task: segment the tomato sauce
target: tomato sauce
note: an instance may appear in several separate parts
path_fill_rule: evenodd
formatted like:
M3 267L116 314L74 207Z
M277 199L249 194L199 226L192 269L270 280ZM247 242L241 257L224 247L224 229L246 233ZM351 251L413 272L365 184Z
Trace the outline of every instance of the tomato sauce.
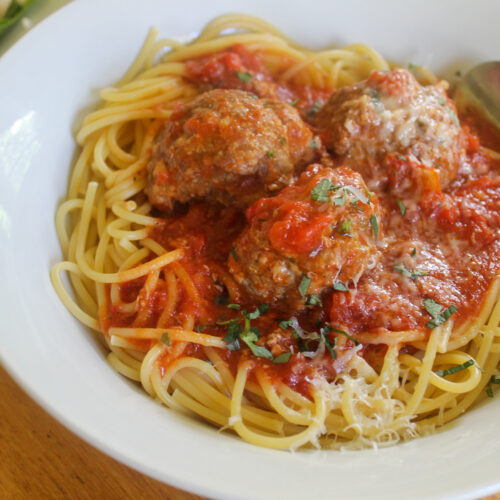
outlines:
M493 134L473 117L464 117L473 132L467 132L467 161L451 185L442 191L430 177L422 193L410 193L406 199L397 200L388 192L377 193L382 209L383 236L378 245L380 256L375 265L361 276L353 291L331 290L321 297L321 303L295 311L280 303L249 321L259 333L254 345L265 347L275 360L281 355L291 353L288 360L276 363L266 357L253 355L248 345L240 339L238 350L218 350L234 373L242 357L264 367L269 375L310 397L310 382L319 372L330 381L341 371L358 338L363 338L358 352L378 370L387 346L376 343L377 338L401 331L416 330L424 341L430 335L433 317L423 303L429 298L445 309L454 306L453 321L456 326L477 314L485 293L500 268L500 182L497 174L500 165L482 152L476 133L491 147L500 146ZM232 320L244 327L245 316L260 307L234 282L238 306L231 308L225 283L227 276L227 260L233 249L232 244L245 225L245 214L237 209L224 208L201 201L190 205L185 213L166 218L151 230L151 237L167 249L184 248L186 253L181 262L196 287L200 298L197 304L181 286L172 325L182 326L184 317L194 316L197 331L228 339L228 324ZM297 106L306 122L328 98L333 90L288 84L271 75L262 59L240 46L186 63L189 81L202 91L214 88L237 88L247 90L261 96L278 98ZM314 250L321 243L315 240L323 225L330 222L327 217L310 219L305 205L290 202L290 206L279 208L287 215L269 230L269 240L284 251L305 252ZM162 278L154 292L143 298L142 308L147 310L145 324L137 325L134 316L124 315L111 305L103 321L105 326L155 326L167 300L167 286ZM120 286L121 301L133 301L144 285L144 278ZM396 185L404 176L408 159L394 159L394 175L390 182ZM265 208L274 211L273 198L260 200L247 210L261 212ZM185 353L204 359L203 349L192 346ZM301 327L299 331L282 323L293 317ZM324 336L324 354L314 355ZM336 351L336 359L331 355L328 345ZM324 330L327 324L337 330ZM335 158L326 159L335 165Z

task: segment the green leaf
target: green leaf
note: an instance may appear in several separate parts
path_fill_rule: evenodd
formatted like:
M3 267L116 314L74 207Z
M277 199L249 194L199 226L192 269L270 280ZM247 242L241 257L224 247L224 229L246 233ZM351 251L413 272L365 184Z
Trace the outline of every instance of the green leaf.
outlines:
M169 346L171 342L170 339L168 332L164 332L161 337L160 340L162 343L168 346Z
M471 366L475 364L473 360L469 360L463 363L444 370L438 370L437 369L436 374L441 377L445 377L452 374L459 372L466 369Z
M241 305L239 304L235 304L231 303L233 304L227 304L227 306L226 307L230 309L236 310L240 310L241 309Z
M306 296L308 290L312 280L308 276L304 275L298 287L298 290L301 296L304 297Z
M370 219L370 220L376 240L378 240L379 232L379 228L377 219L376 215L372 215Z
M494 397L493 388L493 384L500 384L500 378L498 378L493 375L490 378L489 382L488 382L486 390L488 397L492 398Z
M214 300L214 304L221 305L225 306L229 304L229 296L226 294L218 294Z
M329 191L334 190L335 187L331 180L327 179L323 179L311 190L311 199L314 201L324 202L328 201Z
M406 214L406 208L402 201L398 199L396 199L396 204L397 202L401 215L404 217Z
M294 99L288 103L290 104L290 105L294 107L296 106L299 100L300 99Z
M400 273L404 276L413 279L411 280L416 280L421 276L426 276L427 272L424 270L410 270L403 265L405 264L397 263L394 266L394 270L398 271Z
M271 150L269 150L267 151L267 155L270 159L271 158L275 157L275 151Z
M452 305L447 308L443 310L443 306L438 303L430 298L426 298L423 302L426 311L434 318L425 325L429 328L432 329L442 324L449 319L450 316L458 310L457 306Z
M314 117L318 113L321 108L321 102L317 101L315 102L314 102L313 106L306 111L306 114L311 117Z
M232 246L230 251L233 258L237 263L239 260L239 258L234 247L233 248Z
M346 199L346 195L345 193L342 197L338 198L333 198L333 204L336 206L343 206L345 203Z
M250 321L259 317L263 314L266 313L269 308L269 304L260 304L253 312L249 313L244 312L243 315L249 319Z
M349 219L346 220L341 223L339 231L341 233L339 234L347 235L351 235L351 220Z
M334 290L338 291L342 291L347 292L349 291L348 287L343 283L340 281L338 281L333 284L333 286Z
M244 72L236 71L236 74L240 81L241 81L244 83L249 83L252 78L252 75L248 72Z
M326 327L320 330L320 334L323 339L325 343L325 345L330 353L330 354L333 360L337 359L336 353L329 340L327 336L328 332L330 328L326 328Z
M355 343L355 345L359 345L359 341L353 337L343 330L332 327L328 325L327 326L330 330L343 335Z
M305 304L311 306L322 306L322 302L320 298L317 295L313 294L312 294L307 297L306 302Z
M286 352L277 356L273 359L273 363L277 364L281 364L286 363L288 362L292 354L291 352Z

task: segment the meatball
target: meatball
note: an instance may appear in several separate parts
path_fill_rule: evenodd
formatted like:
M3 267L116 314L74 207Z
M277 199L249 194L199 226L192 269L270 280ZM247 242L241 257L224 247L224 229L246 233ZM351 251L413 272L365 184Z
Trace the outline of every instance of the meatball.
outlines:
M298 307L305 304L313 293L317 296L333 286L346 286L350 280L356 282L365 271L375 265L377 258L376 240L381 237L379 205L376 195L368 192L361 175L346 167L332 169L316 164L308 167L294 186L287 187L274 197L258 200L246 212L248 226L237 239L228 260L229 269L237 282L241 284L252 297L268 302L284 300Z
M152 204L163 210L171 209L175 201L184 203L194 199L203 199L229 206L245 208L259 198L267 196L288 185L294 180L297 171L309 163L315 155L312 145L312 133L294 108L284 103L269 99L261 99L246 91L217 89L203 93L175 112L156 137L148 167L148 184L146 190Z
M408 70L397 69L390 72L373 72L366 81L337 90L317 115L316 125L320 128L327 149L340 157L341 162L360 172L372 188L385 188L389 175L384 159L388 153L396 153L437 170L441 187L445 188L455 177L458 169L465 156L465 140L457 116L455 106L440 85L421 86Z

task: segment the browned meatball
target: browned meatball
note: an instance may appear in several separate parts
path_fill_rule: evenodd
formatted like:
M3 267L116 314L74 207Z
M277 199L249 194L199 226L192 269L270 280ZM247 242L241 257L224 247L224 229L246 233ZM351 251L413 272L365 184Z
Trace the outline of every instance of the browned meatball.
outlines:
M397 69L391 72L373 72L367 80L353 86L341 88L333 94L328 102L318 113L316 124L321 130L326 147L333 153L339 156L342 162L360 172L371 188L384 187L387 182L390 169L384 163L387 153L399 153L402 157L409 156L412 161L420 163L437 170L441 187L446 187L455 177L459 166L465 155L465 142L453 103L440 85L421 86L409 71L402 69Z
M319 294L333 286L347 285L351 280L356 282L366 269L374 265L377 259L376 240L381 234L379 207L377 196L368 192L361 176L347 167L332 169L312 164L301 176L295 185L284 189L275 197L258 200L247 211L248 226L236 240L228 262L230 271L236 280L254 297L269 302L285 299L294 303L303 304L311 294Z
M147 193L152 203L160 209L170 209L175 201L187 202L193 199L201 199L244 208L259 198L267 196L291 183L296 173L295 168L303 167L313 159L312 133L294 108L282 102L259 98L245 91L219 89L203 93L173 114L156 138L151 159L148 165L148 180Z

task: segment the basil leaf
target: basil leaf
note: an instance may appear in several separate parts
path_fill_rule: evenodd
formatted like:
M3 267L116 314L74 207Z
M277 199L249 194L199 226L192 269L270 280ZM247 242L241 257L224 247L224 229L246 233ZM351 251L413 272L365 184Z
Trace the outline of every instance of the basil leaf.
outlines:
M469 360L463 363L444 370L437 370L436 373L438 376L445 377L452 374L459 372L466 369L471 366L475 364L473 360Z
M298 287L298 290L301 296L304 297L306 296L308 290L312 280L308 277L304 275Z
M286 363L288 362L292 354L291 352L286 352L277 356L273 359L273 363L277 364L281 364Z

